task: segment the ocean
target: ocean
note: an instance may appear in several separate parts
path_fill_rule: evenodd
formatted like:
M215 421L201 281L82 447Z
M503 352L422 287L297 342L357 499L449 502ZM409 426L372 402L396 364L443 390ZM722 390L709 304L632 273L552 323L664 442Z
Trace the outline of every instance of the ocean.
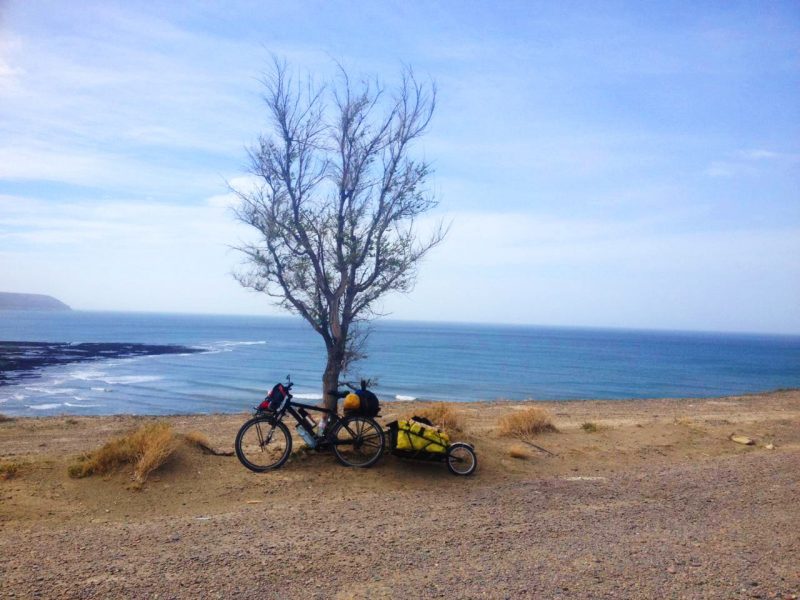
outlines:
M526 326L380 321L375 322L367 345L368 358L358 363L348 378L370 377L379 380L374 389L381 399L471 401L502 399L534 399L545 400L720 396L800 387L800 336L673 332ZM322 339L299 319L288 317L213 316L73 311L69 312L0 311L0 340L36 342L114 342L179 345L201 348L203 352L99 360L46 367L30 378L0 387L0 413L11 415L179 414L245 411L258 404L267 389L290 373L296 397L312 401L321 399L320 380L325 360Z

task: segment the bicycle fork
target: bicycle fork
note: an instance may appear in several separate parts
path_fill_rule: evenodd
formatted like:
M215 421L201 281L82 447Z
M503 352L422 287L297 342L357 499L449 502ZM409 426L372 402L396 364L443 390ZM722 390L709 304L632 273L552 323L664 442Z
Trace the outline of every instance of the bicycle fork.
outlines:
M270 442L276 426L274 423L270 426L269 432L265 439L262 432L260 424L256 422L256 428L258 435L259 441L259 445L262 451L266 445Z

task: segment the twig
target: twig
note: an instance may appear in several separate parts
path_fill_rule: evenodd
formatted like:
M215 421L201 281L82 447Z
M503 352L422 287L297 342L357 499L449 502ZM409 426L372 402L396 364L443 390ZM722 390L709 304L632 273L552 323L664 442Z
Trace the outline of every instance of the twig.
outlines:
M548 454L552 456L556 456L558 455L538 445L523 439L520 440L520 441Z
M196 442L197 446L206 454L211 454L217 456L234 456L234 451L219 451L205 444L200 442Z

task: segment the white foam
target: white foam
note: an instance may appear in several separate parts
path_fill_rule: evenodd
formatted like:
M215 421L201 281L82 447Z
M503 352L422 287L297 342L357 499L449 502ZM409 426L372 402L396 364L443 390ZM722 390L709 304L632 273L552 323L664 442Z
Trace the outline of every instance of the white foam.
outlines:
M298 393L296 394L291 394L294 398L306 400L322 400L322 395L313 393Z
M91 389L92 391L101 392L112 392L113 390L112 388L102 387L92 387Z
M79 404L67 402L63 404L68 407L81 408L86 408L97 407L104 406L101 404Z
M100 380L108 384L131 385L152 382L160 380L164 378L160 376L145 375L137 376L132 376L104 377Z
M396 395L394 400L401 401L413 401L417 400L417 398L413 396L403 395Z
M264 345L268 342L262 340L260 341L224 341L214 342L205 346L200 347L207 348L207 353L232 352L234 348L240 346Z
M77 370L69 373L72 378L87 381L92 380L99 379L105 376L106 374L105 372L96 370Z
M71 394L77 391L76 389L72 388L42 387L30 386L26 386L25 389L32 392L41 393L49 395L60 394Z
M30 409L37 410L53 410L63 405L60 403L44 403L46 404L30 405L26 406Z

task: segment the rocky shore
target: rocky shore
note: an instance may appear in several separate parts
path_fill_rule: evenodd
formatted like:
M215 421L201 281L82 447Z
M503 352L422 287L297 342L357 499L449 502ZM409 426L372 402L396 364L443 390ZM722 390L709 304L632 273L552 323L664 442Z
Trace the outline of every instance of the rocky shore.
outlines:
M0 341L0 385L16 383L23 379L35 378L38 374L38 370L45 367L103 359L128 358L139 356L204 352L200 349L177 345L162 345L127 343L63 343Z

